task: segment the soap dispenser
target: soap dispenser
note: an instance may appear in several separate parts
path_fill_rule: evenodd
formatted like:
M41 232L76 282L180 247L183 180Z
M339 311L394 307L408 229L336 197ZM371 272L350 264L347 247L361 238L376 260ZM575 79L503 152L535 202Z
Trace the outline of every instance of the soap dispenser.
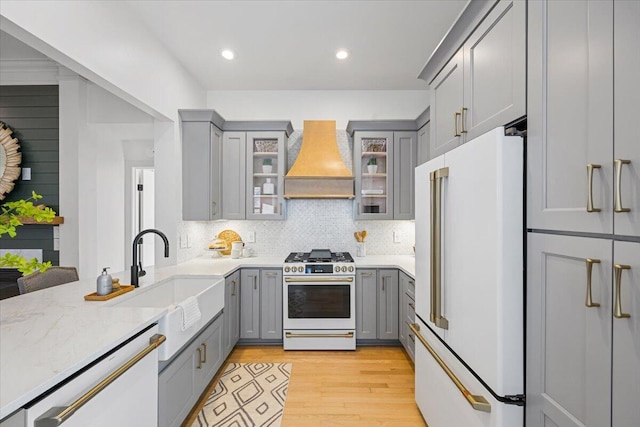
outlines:
M102 296L107 295L111 293L113 289L113 281L112 276L107 273L107 269L110 267L105 267L102 272L97 278L97 295Z

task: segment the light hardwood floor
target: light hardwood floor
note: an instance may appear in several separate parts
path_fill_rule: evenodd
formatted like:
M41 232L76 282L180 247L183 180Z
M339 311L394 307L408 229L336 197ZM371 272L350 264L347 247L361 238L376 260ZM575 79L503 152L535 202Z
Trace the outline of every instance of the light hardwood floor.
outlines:
M285 351L280 347L249 347L241 346L235 348L225 363L234 362L292 362L292 370L284 412L282 427L326 427L339 426L370 427L379 426L400 427L409 426L414 427L427 426L414 401L414 372L412 363L401 347L360 347L355 351ZM190 427L197 414L198 403L183 425ZM204 396L208 395L217 381L217 376Z

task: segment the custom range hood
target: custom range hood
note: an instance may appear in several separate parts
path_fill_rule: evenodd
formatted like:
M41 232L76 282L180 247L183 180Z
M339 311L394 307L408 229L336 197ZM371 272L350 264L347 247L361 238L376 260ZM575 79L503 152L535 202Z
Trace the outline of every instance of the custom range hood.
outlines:
M285 191L284 198L289 199L341 199L354 199L354 180L353 176L344 163L338 149L336 135L336 121L304 121L303 138L299 155L285 177Z

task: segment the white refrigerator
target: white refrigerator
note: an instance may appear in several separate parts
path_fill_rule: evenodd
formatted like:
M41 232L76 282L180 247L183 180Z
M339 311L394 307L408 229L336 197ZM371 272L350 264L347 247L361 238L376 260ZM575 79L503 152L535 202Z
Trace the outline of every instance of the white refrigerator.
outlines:
M416 168L415 172L416 294L416 322L412 327L416 335L415 369L416 373L415 393L417 403L423 416L430 427L466 426L516 427L524 425L524 270L524 224L523 203L524 145L521 137L506 136L501 126Z

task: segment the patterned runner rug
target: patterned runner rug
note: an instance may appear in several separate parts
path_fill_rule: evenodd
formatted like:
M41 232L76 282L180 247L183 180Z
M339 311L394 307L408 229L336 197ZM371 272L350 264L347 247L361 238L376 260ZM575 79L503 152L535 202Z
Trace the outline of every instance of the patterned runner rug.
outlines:
M242 427L246 426L275 427L280 426L286 397L291 369L291 363L230 363L216 385L214 390L204 404L191 427Z

